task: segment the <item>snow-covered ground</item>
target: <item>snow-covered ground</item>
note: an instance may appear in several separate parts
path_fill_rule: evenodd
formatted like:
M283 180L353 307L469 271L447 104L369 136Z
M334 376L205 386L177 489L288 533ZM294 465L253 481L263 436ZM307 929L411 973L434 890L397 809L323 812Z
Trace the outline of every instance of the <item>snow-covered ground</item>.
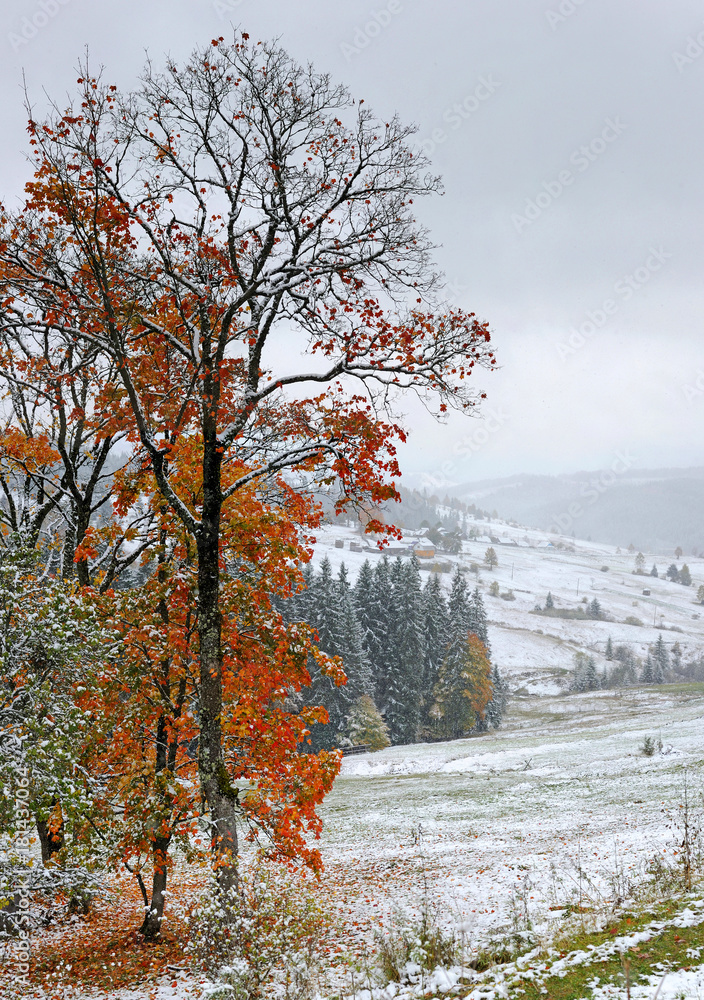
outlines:
M477 936L511 921L516 905L529 912L534 926L560 916L559 904L573 903L581 891L585 899L610 896L614 882L642 875L643 865L657 853L671 850L672 835L661 809L677 809L685 768L697 783L703 761L704 694L680 696L642 689L527 700L501 731L469 740L391 748L379 753L348 758L323 810L325 820L324 857L329 868L340 868L351 883L381 869L384 875L380 889L388 904L417 901L418 893L429 888L449 921L457 918ZM663 740L663 752L648 758L639 749L646 734Z
M497 931L531 927L542 941L566 919L570 904L590 908L616 896L628 898L629 883L643 880L647 864L656 856L673 865L677 830L669 824L679 805L685 772L698 810L704 757L704 686L694 685L677 690L636 688L622 691L515 698L504 729L468 740L400 747L344 759L342 771L322 809L325 826L321 847L325 867L321 890L340 915L343 927L339 945L355 954L360 964L369 959L375 931L388 926L397 910L418 911L424 904L436 909L440 922L463 932L469 953ZM197 985L187 980L163 985L151 994L164 1000L197 996ZM702 970L672 974L672 983L695 992ZM661 739L663 752L647 758L640 749L646 734ZM668 980L659 997L678 997ZM147 993L121 991L119 998L147 997ZM615 991L589 994L599 998L623 996ZM339 975L329 981L336 994L343 982ZM643 990L632 997L649 997Z

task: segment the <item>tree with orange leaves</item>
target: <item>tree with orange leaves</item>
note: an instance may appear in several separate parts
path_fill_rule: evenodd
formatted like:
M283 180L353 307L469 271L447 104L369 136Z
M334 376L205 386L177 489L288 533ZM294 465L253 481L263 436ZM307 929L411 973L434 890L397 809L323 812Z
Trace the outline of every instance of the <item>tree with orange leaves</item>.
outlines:
M181 67L170 64L161 74L148 65L140 89L125 96L84 70L77 106L42 123L29 123L37 169L23 213L5 220L0 235L0 321L6 330L41 330L49 339L89 347L117 373L105 405L118 421L128 411L132 438L143 449L164 508L179 520L193 554L196 586L199 781L211 815L218 869L224 888L236 880L237 826L240 804L223 738L230 714L227 580L228 506L255 483L263 491L284 471L299 487L314 482L338 486L338 510L351 503L377 504L397 496L391 479L399 473L394 442L406 439L392 412L400 393L413 391L443 412L450 406L472 410L480 396L467 385L474 368L494 365L487 326L470 313L434 310L438 278L432 268L429 239L413 217L413 201L439 188L409 143L412 131L395 120L380 122L342 87L296 63L276 45L252 44L246 34L228 44L216 38ZM198 488L178 480L176 454L184 446L195 449ZM256 754L269 752L266 733L255 734ZM261 798L260 815L271 807Z
M436 724L438 733L448 739L458 739L465 735L483 719L488 705L492 697L492 667L485 646L475 634L468 632L461 641L457 638L450 645L440 668L435 688L435 703L430 713Z
M165 893L172 848L177 845L189 858L216 833L202 812L197 763L201 709L198 665L197 574L190 537L153 487L149 501L161 523L156 569L140 587L93 596L100 620L119 639L118 656L104 658L83 701L104 715L101 738L93 743L92 773L101 775L100 792L90 824L104 842L109 860L135 873L147 910L141 931L148 938L158 937L163 917ZM297 859L318 870L321 856L308 839L319 837L321 827L316 808L330 789L339 766L338 753L300 753L311 725L327 718L320 707L301 710L296 695L311 682L308 667L311 656L338 684L345 681L339 662L318 652L312 630L303 624L287 626L272 604L272 594L286 597L301 584L299 564L309 558L299 533L320 523L320 510L311 500L278 480L264 497L254 481L224 505L221 604L223 612L223 686L222 745L229 786L243 826L273 857ZM195 443L188 441L174 449L172 478L179 488L198 491ZM151 481L143 468L140 478L143 491L149 490ZM225 465L227 479L242 474L240 469ZM125 495L128 504L138 484L132 480ZM143 875L151 871L151 891ZM122 510L118 493L115 510Z

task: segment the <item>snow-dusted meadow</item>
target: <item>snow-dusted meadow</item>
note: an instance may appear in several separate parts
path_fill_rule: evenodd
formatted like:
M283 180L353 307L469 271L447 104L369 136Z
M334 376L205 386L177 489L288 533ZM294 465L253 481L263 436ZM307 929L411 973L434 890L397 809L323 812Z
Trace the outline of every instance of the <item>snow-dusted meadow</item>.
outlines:
M704 608L695 603L697 586L704 580L704 560L685 556L696 584L692 588L632 573L635 555L608 546L562 540L575 550L550 546L551 536L493 521L480 528L501 542L469 541L460 556L437 558L466 568L482 589L490 625L492 653L513 693L502 729L455 742L406 746L345 758L340 776L323 806L324 831L321 846L325 868L320 889L340 917L341 965L328 981L330 997L349 984L349 958L356 959L358 969L372 965L376 934L429 905L442 925L463 934L468 956L495 936L530 932L543 943L568 926L574 910L594 912L619 899L627 901L634 885L644 881L655 857L674 865L677 831L674 825L686 774L697 814L700 810L704 756L704 684L615 689L579 694L567 694L565 681L576 651L590 652L603 670L605 641L626 642L641 656L661 631L669 648L678 640L686 660L704 650ZM316 568L327 555L335 571L344 559L353 582L364 559L379 560L379 550L350 551L364 541L352 528L331 524L320 531L313 562ZM577 608L583 596L598 599L608 620L559 619L530 613L551 591L557 608ZM704 966L673 974L661 985L660 1000L697 995L704 987ZM185 973L149 993L121 991L115 997L157 996L162 1000L199 996L201 987ZM500 564L493 572L481 565L488 544L496 549ZM662 750L649 758L640 750L646 735L662 742ZM624 998L624 990L595 986L586 996ZM512 996L500 982L468 996ZM493 579L516 596L513 602L488 594ZM632 998L651 997L658 985L657 978L650 987L633 987ZM433 980L438 997L457 979ZM656 559L661 574L675 559ZM624 623L630 615L643 621L641 626ZM441 577L449 589L451 571ZM656 560L646 553L646 568Z
M324 804L324 856L328 870L339 870L346 886L364 885L367 875L376 885L375 909L389 911L395 904L417 906L426 891L448 925L460 923L471 939L480 942L493 930L527 921L538 930L562 918L568 904L593 905L619 894L626 895L629 881L642 878L646 864L658 853L672 859L673 837L666 812L676 812L686 768L691 785L697 786L704 758L704 691L670 695L667 691L635 690L558 697L528 698L513 706L513 718L502 731L467 740L401 747L346 759L333 791ZM647 758L640 749L646 734L663 740L663 752Z

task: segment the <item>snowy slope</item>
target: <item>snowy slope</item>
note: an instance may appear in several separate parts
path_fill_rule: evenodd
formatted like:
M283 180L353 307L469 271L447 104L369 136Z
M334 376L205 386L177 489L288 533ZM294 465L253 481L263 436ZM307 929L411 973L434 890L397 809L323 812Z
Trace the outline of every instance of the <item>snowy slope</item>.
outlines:
M477 531L500 540L494 546L500 563L493 572L482 565L488 541L464 541L461 556L438 555L439 560L464 567L473 581L472 562L480 568L475 577L483 593L489 621L493 658L516 685L535 691L541 686L556 690L553 680L572 667L573 654L579 649L594 654L600 667L607 640L628 644L641 656L662 630L668 648L678 640L686 658L704 650L704 607L695 603L698 586L704 582L704 558L685 557L695 584L690 589L666 580L633 574L634 554L609 545L559 538L549 533L497 521L476 523ZM373 564L382 556L372 540L360 536L355 529L337 524L324 526L319 532L312 562L316 568L327 555L335 572L344 560L353 581L366 558ZM550 590L557 608L575 609L596 597L609 620L575 620L545 617L531 613L537 604L543 605ZM655 562L662 577L671 561L681 566L683 559L663 559L644 552L648 572ZM488 591L492 581L498 581L501 592L513 590L514 602L491 596ZM363 553L350 551L350 543L369 546ZM444 585L449 589L452 572L441 574ZM644 625L625 624L627 617L637 617ZM335 541L343 541L344 548L335 547Z

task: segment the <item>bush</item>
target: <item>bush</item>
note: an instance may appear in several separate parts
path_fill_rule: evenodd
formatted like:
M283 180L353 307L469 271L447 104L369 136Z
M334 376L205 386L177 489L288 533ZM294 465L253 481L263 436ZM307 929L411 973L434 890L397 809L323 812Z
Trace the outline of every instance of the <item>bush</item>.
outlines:
M295 1000L311 997L314 976L320 965L323 940L331 924L331 919L313 893L307 876L290 872L281 865L259 859L253 866L240 868L238 885L225 893L214 880L203 894L191 917L188 949L197 964L217 987L208 991L211 1000L249 1000L272 996Z
M17 934L21 926L30 931L75 914L87 914L96 897L106 896L101 875L79 867L65 867L53 866L48 868L38 865L29 866L14 858L0 864L0 936ZM19 886L30 899L20 908Z
M624 621L625 624L636 626L643 626L643 622L635 616L627 616Z
M378 937L378 954L382 972L387 982L402 983L413 968L430 971L439 966L448 967L455 964L460 947L460 943L455 934L442 928L439 923L437 911L424 900L419 919L413 920L397 912L390 930L384 935Z
M498 597L500 594L500 589L499 585L497 581L493 581L489 588L489 594L494 597Z
M662 740L657 740L653 737L646 735L643 740L640 749L644 755L649 757L654 756L656 752L661 752L663 748Z

